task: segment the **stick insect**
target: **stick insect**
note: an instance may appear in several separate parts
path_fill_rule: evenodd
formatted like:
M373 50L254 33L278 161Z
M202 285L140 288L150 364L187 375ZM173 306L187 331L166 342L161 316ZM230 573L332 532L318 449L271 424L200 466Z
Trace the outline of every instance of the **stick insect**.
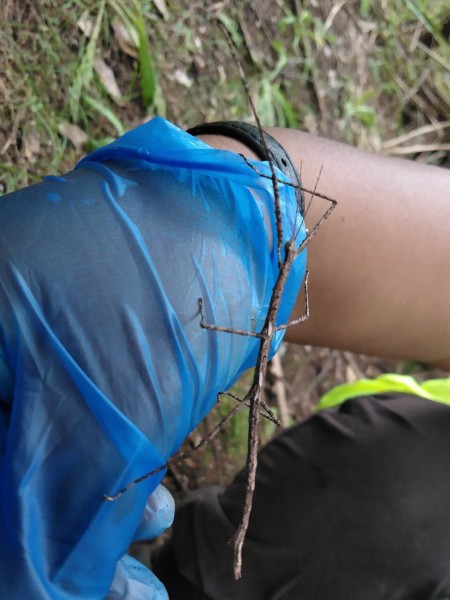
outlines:
M272 158L267 144L264 130L247 84L243 70L235 49L227 31L223 28L225 37L238 67L242 84L260 133L265 152L269 158L270 176L257 172L259 176L270 178L272 182L276 218L277 240L277 250L279 270L277 279L273 288L268 310L262 330L258 333L230 329L205 323L202 307L202 299L199 299L199 309L201 317L200 326L206 329L256 337L260 339L258 354L251 387L241 402L250 405L249 415L248 448L246 463L247 479L244 507L240 523L232 541L234 550L234 563L233 567L235 580L242 576L242 550L251 514L256 480L258 444L258 431L270 350L274 335L278 331L297 325L307 320L309 316L308 271L306 271L304 282L305 300L305 314L287 324L276 326L277 317L281 302L281 298L293 264L296 259L305 249L335 208L338 201L316 192L321 173L320 171L313 191L300 186L301 191L311 195L310 201L301 220L302 224L314 197L320 197L331 203L329 207L300 244L297 243L300 232L300 225L294 232L293 237L284 243L284 257L282 256L283 236L279 190L279 183ZM255 170L255 166L242 156L248 166ZM300 213L300 205L296 208ZM298 187L292 183L292 187Z
M181 462L211 442L232 418L245 406L249 406L248 449L246 462L247 478L245 499L241 521L233 538L234 558L233 570L235 579L239 579L242 574L242 550L251 515L258 459L258 428L261 415L280 426L280 422L264 401L263 393L272 341L276 332L300 324L309 318L308 271L306 271L304 282L305 302L305 311L303 316L283 325L276 325L282 295L294 261L305 249L335 208L338 201L317 192L320 174L312 191L300 185L301 191L310 195L310 201L292 238L283 243L283 229L280 204L279 183L297 188L296 184L279 180L275 168L266 140L265 134L244 75L242 67L227 31L223 30L226 39L239 70L241 80L254 116L269 163L271 175L261 174L245 156L241 155L248 166L257 172L259 176L270 179L272 183L276 220L277 238L277 251L279 272L273 288L265 321L260 333L231 329L214 324L206 323L203 311L203 298L198 298L199 326L206 330L259 338L259 348L251 386L243 399L230 392L222 392L218 395L228 395L237 401L236 405L192 450L180 452L163 465L141 476L123 488L113 496L103 496L106 501L114 501L133 487L153 475L171 466ZM298 241L302 223L315 197L325 199L331 204L299 245ZM300 213L300 205L296 208Z

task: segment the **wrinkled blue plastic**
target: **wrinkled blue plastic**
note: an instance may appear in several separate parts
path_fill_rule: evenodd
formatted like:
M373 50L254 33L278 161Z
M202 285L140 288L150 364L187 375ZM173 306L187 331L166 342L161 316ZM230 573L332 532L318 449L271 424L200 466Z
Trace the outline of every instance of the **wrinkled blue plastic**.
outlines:
M141 563L126 554L117 564L113 581L105 600L168 600L167 593L163 585L154 574ZM175 504L169 491L160 484L149 498L139 525L133 537L134 541L151 539L159 535L173 523Z
M103 494L113 494L140 475L166 462L193 428L215 404L217 392L227 389L244 370L255 363L258 339L200 329L197 298L202 297L207 322L254 332L262 327L278 268L275 250L269 251L263 212L264 203L274 224L273 198L270 181L259 177L239 156L212 148L158 117L82 160L75 170L62 177L48 177L41 183L0 198L0 599L103 599L111 586L117 564L135 536L149 495L161 480L163 471L133 488L114 502L103 502ZM286 241L300 225L299 243L306 234L296 208L294 190L281 184L281 203ZM304 273L306 258L304 254L295 263L284 294L279 323L290 316ZM269 171L267 163L255 163L260 170ZM127 573L127 558L120 568Z

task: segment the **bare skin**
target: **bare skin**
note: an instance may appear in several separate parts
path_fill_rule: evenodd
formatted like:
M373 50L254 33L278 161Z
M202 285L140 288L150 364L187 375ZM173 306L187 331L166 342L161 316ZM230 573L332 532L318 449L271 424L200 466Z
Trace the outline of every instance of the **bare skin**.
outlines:
M294 130L272 128L267 131L284 146L301 172L302 184L313 190L320 168L324 166L317 191L337 199L338 207L309 246L310 294L311 314L308 322L287 331L286 340L294 343L343 349L355 352L387 357L418 360L450 371L450 233L450 171L405 160L367 153L343 144ZM212 146L244 154L249 158L257 158L245 145L228 137L205 135L201 138ZM316 197L305 219L310 230L329 205ZM292 318L302 314L304 303L300 296Z

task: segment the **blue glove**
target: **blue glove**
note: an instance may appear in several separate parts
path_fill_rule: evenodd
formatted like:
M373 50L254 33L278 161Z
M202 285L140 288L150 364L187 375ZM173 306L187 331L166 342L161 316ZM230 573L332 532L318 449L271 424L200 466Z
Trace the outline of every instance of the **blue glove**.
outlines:
M158 578L147 568L141 563L127 554L117 564L114 580L109 592L104 600L169 600L169 597L164 586Z
M168 595L163 585L153 573L132 557L125 555L117 564L114 579L105 600L168 600ZM138 528L134 535L134 541L150 539L154 538L161 534L164 530L172 525L175 507L173 499L169 491L160 484L150 497Z
M256 360L258 339L201 329L197 298L203 297L206 322L254 332L262 327L278 269L275 249L270 250L263 212L268 211L276 246L276 233L271 182L258 176L239 156L214 149L158 117L84 159L75 170L62 177L48 177L42 183L0 198L0 599L103 599L110 588L117 565L133 539L149 497L165 473L161 472L136 486L114 502L104 502L103 494L113 494L141 475L165 463L215 403L217 393L228 388ZM288 320L304 274L306 256L297 259L283 296L278 323ZM285 242L300 223L293 188L280 185ZM258 169L270 173L267 163L256 163ZM271 351L281 343L280 331ZM299 243L306 233L302 225Z

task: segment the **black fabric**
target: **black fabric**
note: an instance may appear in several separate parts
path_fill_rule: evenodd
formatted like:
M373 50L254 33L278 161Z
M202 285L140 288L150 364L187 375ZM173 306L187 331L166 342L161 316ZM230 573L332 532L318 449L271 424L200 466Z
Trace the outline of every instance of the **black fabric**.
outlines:
M244 144L256 154L262 161L267 161L271 158L276 166L285 174L296 187L296 193L297 201L302 217L304 214L304 196L302 191L300 178L297 170L290 156L281 144L267 132L264 132L264 136L265 146L259 128L251 124L235 121L217 121L217 122L201 124L187 130L188 133L195 136L206 134L222 135L236 139ZM271 156L268 156L265 145Z
M197 596L188 590L171 593L171 600L209 599L220 600L438 600L450 593L450 408L415 396L385 394L351 400L338 408L322 412L285 432L260 452L254 505L244 552L242 580L235 582L232 576L232 550L228 543L240 519L245 487L245 475L242 471L226 491L211 487L193 497L176 514L173 541L174 563L162 579L171 592L170 579L177 572L206 596Z
M170 598L181 598L191 600L209 600L209 597L199 588L195 586L187 579L179 571L175 557L173 545L171 540L152 554L151 561L151 567L153 571L158 573L159 579L166 582L166 588Z

